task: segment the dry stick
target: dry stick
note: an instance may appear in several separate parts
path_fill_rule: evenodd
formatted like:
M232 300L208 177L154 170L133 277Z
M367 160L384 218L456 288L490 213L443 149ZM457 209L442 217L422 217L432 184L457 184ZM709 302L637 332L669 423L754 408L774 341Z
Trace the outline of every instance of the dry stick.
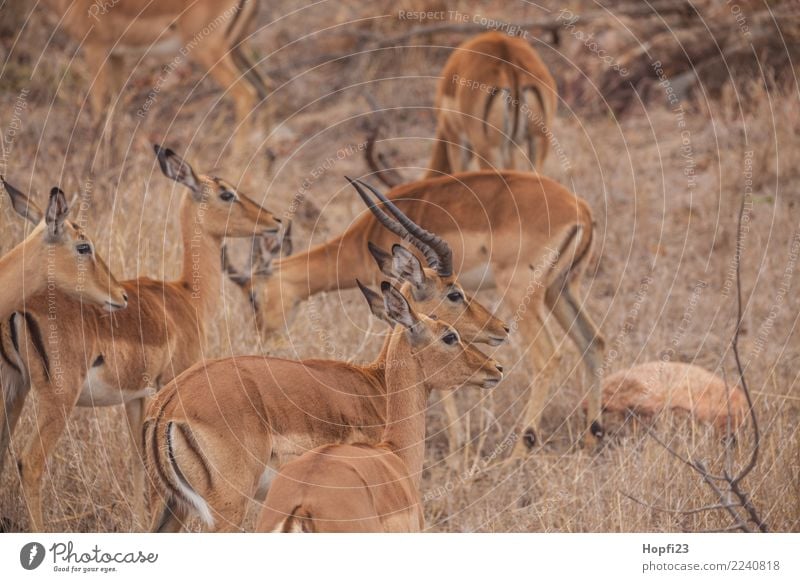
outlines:
M658 437L649 426L645 425L648 434L670 454L697 472L721 502L714 508L726 510L735 522L728 528L713 531L728 531L739 530L752 533L751 523L757 527L759 532L768 532L769 528L753 504L748 494L741 487L742 480L756 467L760 446L760 433L752 398L745 376L738 349L738 342L743 316L741 282L741 263L742 225L746 200L746 194L742 199L739 212L736 251L738 255L736 259L737 313L736 324L731 343L742 389L748 404L753 430L753 446L749 461L736 476L732 476L728 468L723 471L723 476L712 475L703 461L694 461L680 454ZM737 508L743 508L748 518L744 520ZM717 482L727 483L727 492L721 489ZM731 495L735 497L738 502L732 502ZM631 412L638 418L636 411ZM627 497L631 497L623 492L620 492Z
M364 153L366 162L371 171L388 187L392 188L406 181L398 171L390 167L382 153L378 152L376 156L375 148L380 126L382 125L384 113L372 95L364 91L363 96L368 103L372 110L372 114L370 118L367 122L367 138Z

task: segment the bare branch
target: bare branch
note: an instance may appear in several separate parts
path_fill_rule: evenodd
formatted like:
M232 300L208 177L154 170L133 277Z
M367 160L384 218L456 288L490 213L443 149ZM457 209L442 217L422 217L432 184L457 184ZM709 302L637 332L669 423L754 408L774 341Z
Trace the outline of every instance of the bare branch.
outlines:
M383 119L384 114L374 98L371 94L365 92L363 95L369 104L373 112L367 123L367 139L364 152L367 165L380 181L381 180L387 187L392 188L406 181L398 171L390 167L382 153L378 152L376 156L375 145Z

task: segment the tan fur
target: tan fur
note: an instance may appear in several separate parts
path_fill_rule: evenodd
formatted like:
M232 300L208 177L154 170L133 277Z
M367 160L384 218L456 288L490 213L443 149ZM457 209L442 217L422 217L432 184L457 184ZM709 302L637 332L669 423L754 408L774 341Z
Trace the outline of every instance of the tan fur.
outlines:
M259 3L255 0L126 0L118 2L90 0L45 0L55 20L81 46L93 83L90 95L91 106L96 118L103 114L112 95L121 88L137 58L131 58L127 69L122 58L128 52L158 52L161 45L169 56L180 55L179 49L184 49L187 57L204 67L235 104L235 126L237 130L261 99L267 98L266 84L249 60L240 44L245 37L245 32L253 19Z
M502 378L502 368L475 348L460 342L455 347L440 340L450 329L448 325L417 314L417 324L411 329L398 324L387 344L386 395L386 421L381 442L373 445L364 443L329 445L309 451L281 469L272 484L256 527L257 531L273 532L282 520L300 515L304 521L303 531L324 532L417 532L424 527L423 509L419 493L425 445L425 411L431 390L456 388L464 385L483 386L488 379L493 385Z
M49 285L77 300L103 307L114 306L123 307L126 303L121 286L110 272L104 261L94 251L94 245L87 235L76 225L65 219L69 212L63 193L51 193L51 198L45 214L23 194L12 187L6 186L14 208L36 225L26 239L0 258L0 318L6 319L13 310L21 306L25 298L33 296L45 290ZM78 254L77 245L89 243L93 249L89 255ZM45 217L57 215L61 222L57 227ZM55 205L63 205L60 214Z
M594 225L591 211L587 203L553 180L538 174L513 171L477 171L415 182L396 187L387 194L411 220L448 241L453 251L453 263L461 275L488 269L503 302L506 318L513 318L513 324L530 356L532 367L539 374L531 383L531 394L515 454L522 454L539 441L538 426L549 388L548 375L554 364L553 345L543 319L546 309L574 341L587 369L589 408L584 439L590 447L602 433L599 383L595 377L602 360L603 340L588 314L579 292L582 272L591 255ZM273 274L262 283L258 301L261 331L266 334L282 329L299 302L318 292L355 287L355 280L374 281L378 274L366 248L368 240L386 249L399 239L381 226L370 213L365 213L338 237L296 255L275 262ZM491 279L461 282L468 288L489 288ZM450 418L450 426L458 425L458 418Z
M493 31L478 35L454 49L443 70L435 101L438 118L434 149L426 178L468 170L473 155L481 169L530 169L530 165L541 171L549 146L547 134L551 127L557 106L557 88L553 78L535 50L524 39ZM515 162L526 155L528 160L519 165Z
M14 353L25 389L16 403L16 414L20 412L27 390L32 387L38 396L37 429L19 458L21 478L31 516L31 530L40 530L44 527L41 499L42 478L47 457L59 438L74 407L125 404L133 447L137 452L134 471L136 518L142 519L143 473L139 460L141 445L141 424L146 398L201 357L205 340L206 320L214 315L222 277L219 260L223 236L248 237L260 232L276 232L278 224L270 213L240 193L235 203L220 200L220 193L235 190L217 177L192 175L197 181L197 191L184 194L180 210L184 257L182 277L172 283L143 278L122 282L130 301L127 309L109 316L98 310L75 302L63 294L41 295L27 301L24 314L14 321L15 330L3 330L3 350ZM18 349L7 340L16 332ZM42 341L43 330L47 331L48 341ZM8 425L15 426L16 417Z
M250 498L262 498L265 487L258 486L262 475L312 448L331 442L379 442L386 420L386 396L387 340L374 363L364 366L329 360L289 360L256 356L243 356L199 363L176 378L150 403L145 424L145 463L152 488L150 495L154 530L165 531L180 528L187 517L198 514L197 507L186 504L176 477L176 467L190 487L210 508L217 532L240 528ZM442 321L455 322L454 327L468 339L492 338L493 342L504 339L507 332L504 324L467 295L464 302L453 303L446 298L458 285L450 278L442 278L430 269L425 269L425 287L433 288L425 299L414 299L411 284L407 282L401 289L416 311L433 315ZM181 427L181 435L170 448L167 435L170 426ZM182 435L192 434L192 443ZM167 504L158 503L162 496Z
M676 410L685 412L696 422L714 425L721 432L726 431L729 423L732 430L736 430L746 418L748 407L744 394L739 386L727 386L722 378L707 371L699 366L674 362L648 362L614 373L603 381L603 410L613 413L625 413L631 410L642 417L653 417L667 410Z

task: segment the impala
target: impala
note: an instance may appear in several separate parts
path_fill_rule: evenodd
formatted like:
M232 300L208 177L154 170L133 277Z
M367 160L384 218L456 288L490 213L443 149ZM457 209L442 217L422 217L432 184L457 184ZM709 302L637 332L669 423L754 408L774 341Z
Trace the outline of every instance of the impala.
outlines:
M93 243L79 227L67 220L70 211L64 193L58 187L51 190L48 205L44 213L22 193L3 179L3 184L11 199L13 209L36 225L27 238L0 259L0 328L16 329L20 315L12 310L25 307L29 298L47 290L48 286L78 301L84 301L110 312L126 307L128 298L124 287L118 283L103 261L95 252ZM2 404L0 408L0 475L5 461L5 451L19 416L24 398L14 380L19 377L20 369L13 350L7 348L4 342L0 342L0 387L2 391ZM41 332L38 327L36 349L43 351ZM37 323L31 319L26 323L34 327ZM12 336L12 344L19 341Z
M434 147L426 178L468 170L471 159L475 157L480 168L530 169L531 165L541 171L547 152L550 129L557 106L557 89L553 78L535 50L524 39L493 31L476 36L456 48L444 66L435 101L438 118ZM519 167L514 160L523 147L527 148L527 161Z
M220 531L240 529L250 498L263 499L274 469L311 448L333 442L379 442L386 422L386 369L388 365L388 337L376 361L364 366L329 360L290 360L257 356L243 356L199 363L174 379L150 404L145 423L145 463L152 488L150 495L154 531L172 531L180 528L187 518L199 515L207 527ZM380 223L402 238L406 238L425 256L429 267L425 269L417 257L400 245L394 245L391 254L371 245L369 249L384 275L404 282L400 291L410 299L415 310L450 323L466 340L496 344L506 337L508 328L480 305L469 298L450 275L452 254L446 241L418 227L392 206L385 212L371 201L359 183L355 186Z
M542 410L548 398L548 367L554 347L544 319L547 310L575 343L588 372L588 412L584 442L592 447L603 434L600 403L600 387L596 373L602 361L603 340L580 298L579 289L584 268L591 256L593 233L592 213L587 203L553 180L538 174L513 171L479 171L423 180L396 187L386 196L374 191L383 204L399 207L414 223L450 242L453 258L437 270L439 275L455 281L455 265L460 269L459 282L470 290L496 286L508 317L512 317L538 377L534 379L515 455L523 454L540 440L538 432ZM266 335L284 327L298 303L318 292L356 287L355 280L374 281L374 274L367 246L369 241L384 249L397 242L396 234L383 228L370 214L361 217L336 238L274 263L269 276L256 279L259 326ZM458 425L458 414L452 402L447 408L451 426Z
M79 227L67 220L70 211L63 191L55 187L51 190L45 214L20 191L0 177L16 212L25 217L36 226L26 239L0 258L0 317L5 318L16 308L24 304L25 298L44 291L51 285L72 298L102 307L109 312L126 307L127 301L124 289L114 278L101 258L95 254L93 243Z
M92 82L89 98L95 116L99 117L104 111L112 94L120 89L131 67L124 67L123 56L132 50L162 52L190 57L204 68L234 103L237 130L259 101L266 99L269 92L264 80L250 61L242 47L247 27L252 23L258 4L255 0L129 0L123 2L91 0L44 0L59 25L82 47ZM143 109L151 104L147 101Z
M422 530L424 521L419 489L425 450L425 410L432 389L453 389L463 385L492 388L502 379L502 367L475 348L462 343L457 332L449 325L413 311L405 297L385 280L381 285L383 297L359 284L374 315L395 328L386 343L386 424L380 443L328 444L310 451L281 468L271 486L257 525L257 531L360 532L413 532Z
M278 222L270 213L217 177L195 174L191 166L169 149L154 146L163 174L188 188L180 207L184 259L181 278L171 282L141 278L121 283L129 299L129 308L108 318L96 309L86 309L63 295L33 298L26 302L24 314L3 331L3 350L17 361L16 369L5 369L4 374L15 379L17 399L11 406L12 416L6 420L8 427L14 427L28 391L32 387L38 397L35 433L18 460L23 490L27 498L33 530L43 529L41 494L42 473L49 455L65 427L68 416L75 406L106 406L124 404L133 448L141 456L141 425L146 397L202 357L207 323L216 311L222 277L219 259L223 237L245 237L278 232ZM143 517L143 470L138 459L133 465L136 519ZM40 329L48 329L48 343L43 345ZM60 338L54 347L53 338ZM58 366L51 365L56 357Z

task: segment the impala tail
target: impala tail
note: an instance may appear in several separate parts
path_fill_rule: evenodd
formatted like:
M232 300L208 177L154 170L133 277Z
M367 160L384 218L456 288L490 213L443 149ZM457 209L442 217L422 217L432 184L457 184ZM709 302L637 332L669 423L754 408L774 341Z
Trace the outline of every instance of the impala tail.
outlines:
M153 531L161 531L167 517L172 514L179 514L187 517L198 516L206 526L213 527L214 519L208 504L190 485L177 460L179 456L188 462L196 462L207 472L206 461L189 427L182 423L173 421L164 422L159 419L150 419L144 422L145 467L151 483L162 496L165 506L162 516L153 525Z

